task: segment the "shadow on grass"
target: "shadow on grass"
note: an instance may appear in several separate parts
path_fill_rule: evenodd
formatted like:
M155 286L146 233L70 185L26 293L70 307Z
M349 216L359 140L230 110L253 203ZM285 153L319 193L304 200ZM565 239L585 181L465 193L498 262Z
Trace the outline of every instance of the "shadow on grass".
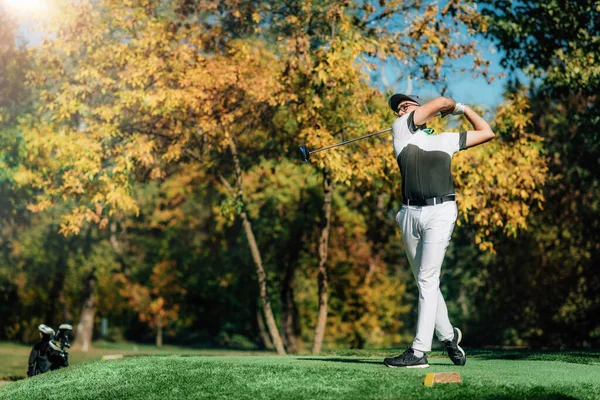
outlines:
M328 362L349 363L372 364L383 366L386 366L383 362L383 357L379 360L373 360L369 359L369 360L355 358L307 358L303 357L296 360L305 361L317 361ZM451 366L450 364L442 362L433 362L430 360L428 360L430 365L435 366Z
M0 375L0 381L11 382L21 380L26 378L26 376L22 375Z
M596 364L600 363L600 351L596 350L542 350L538 351L532 350L503 350L467 349L467 355L478 359L489 360L517 360L540 361L556 361L579 364Z
M480 397L474 397L474 399L497 400L515 400L519 399L538 400L576 400L580 398L551 390L541 387L534 387L529 389L521 391L519 390L504 390L494 393L494 390L490 393L484 394Z
M304 361L318 361L329 362L348 363L352 363L373 364L378 364L383 365L383 358L381 361L373 360L366 360L347 358L307 358L303 357L301 358L297 358L297 360Z
M520 394L510 395L502 394L497 396L493 395L482 397L482 399L489 400L520 400L524 399L533 400L578 400L578 397L567 396L563 394L557 393L530 394L525 394L519 393Z

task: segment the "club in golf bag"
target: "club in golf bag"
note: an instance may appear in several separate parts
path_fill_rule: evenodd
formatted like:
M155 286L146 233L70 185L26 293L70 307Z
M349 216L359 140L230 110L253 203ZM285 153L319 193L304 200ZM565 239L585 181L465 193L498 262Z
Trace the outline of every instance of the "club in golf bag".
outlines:
M381 134L386 132L391 131L392 127L384 130L376 132L356 138L346 141L332 145L321 148L316 150L310 151L307 146L304 145L300 146L300 150L301 160L304 162L309 162L310 155L319 152L333 148L351 143L360 140L364 139Z
M70 337L74 328L69 324L61 324L59 327L54 339L49 342L49 345L52 350L50 353L51 370L57 369L63 367L68 367L68 357L69 355L67 349L71 348Z
M68 353L67 349L70 348L70 341L73 328L70 324L63 324L59 326L58 332L44 324L38 326L40 341L35 344L32 349L30 354L28 366L27 376L33 376L44 373L50 370L53 370L68 366Z

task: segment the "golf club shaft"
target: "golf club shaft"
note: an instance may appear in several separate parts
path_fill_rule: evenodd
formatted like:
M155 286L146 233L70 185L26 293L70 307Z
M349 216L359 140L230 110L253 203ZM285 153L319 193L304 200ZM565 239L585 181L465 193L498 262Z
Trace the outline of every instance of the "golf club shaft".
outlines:
M310 152L309 154L313 154L322 151L337 147L370 137L381 134L385 132L391 131L392 128L387 128L387 129L373 133L363 136L346 141L332 145L315 150Z

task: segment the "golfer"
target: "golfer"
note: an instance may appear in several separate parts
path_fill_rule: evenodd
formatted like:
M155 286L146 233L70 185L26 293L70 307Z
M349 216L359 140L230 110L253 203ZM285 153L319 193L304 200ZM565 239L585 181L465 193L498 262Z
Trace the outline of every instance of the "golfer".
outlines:
M444 343L448 355L455 365L465 365L467 356L459 345L462 338L462 332L452 325L449 319L446 305L439 287L441 268L457 216L457 209L451 171L451 156L459 151L487 142L495 136L488 123L470 108L449 98L440 97L424 104L418 96L395 94L389 100L389 106L398 117L392 128L393 146L402 177L403 206L396 216L396 220L401 230L407 256L419 291L417 332L411 347L399 356L384 359L384 364L389 367L429 368L426 353L431 350L434 331L439 340ZM465 115L474 130L434 134L424 125L436 115L445 116L449 114Z

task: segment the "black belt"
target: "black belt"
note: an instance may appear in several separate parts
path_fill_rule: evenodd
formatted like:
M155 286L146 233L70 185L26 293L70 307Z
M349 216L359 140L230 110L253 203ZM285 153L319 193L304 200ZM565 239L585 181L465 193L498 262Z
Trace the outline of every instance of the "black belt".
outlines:
M447 195L439 197L425 199L413 200L407 199L403 199L403 204L413 206L427 206L441 204L445 202L451 201L455 201L455 194L450 194L452 195Z

